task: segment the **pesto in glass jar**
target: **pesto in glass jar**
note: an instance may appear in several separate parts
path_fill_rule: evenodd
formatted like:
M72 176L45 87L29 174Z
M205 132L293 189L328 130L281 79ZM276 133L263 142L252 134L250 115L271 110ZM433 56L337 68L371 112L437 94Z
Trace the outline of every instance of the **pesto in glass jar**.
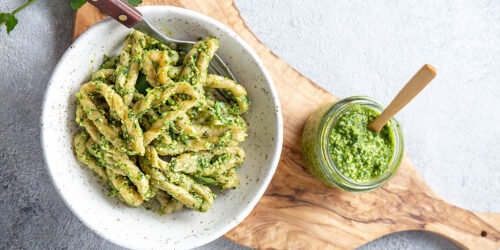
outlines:
M385 125L379 134L368 129L367 125L380 114L374 110L357 104L352 104L351 107L342 114L334 126L330 135L329 142L330 157L337 168L344 176L357 182L368 182L380 177L386 172L393 155L394 147L394 142L390 125Z
M352 192L363 192L372 190L381 186L393 176L401 162L403 154L403 138L401 129L396 119L392 118L379 134L367 129L367 124L381 113L384 108L380 103L368 97L356 96L341 100L337 102L328 104L322 107L311 116L304 128L302 141L303 155L308 167L314 175L324 183Z

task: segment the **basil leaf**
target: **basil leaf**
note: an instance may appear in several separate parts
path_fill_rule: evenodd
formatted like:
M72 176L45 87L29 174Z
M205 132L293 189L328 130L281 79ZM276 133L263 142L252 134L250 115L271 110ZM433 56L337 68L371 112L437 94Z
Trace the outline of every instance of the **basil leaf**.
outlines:
M10 33L18 23L18 21L14 14L8 13L0 13L0 25L4 23L5 23L7 32L9 35Z
M118 190L117 190L113 188L114 189L111 189L109 193L109 197L114 197L118 194Z
M147 82L146 77L141 71L138 76L138 78L135 87L138 92L144 95L148 94L147 93L147 89L149 88L152 88L152 86Z
M225 105L223 102L216 101L215 106L215 114L217 118L218 118L220 122L226 125L230 125L230 121L227 118L226 110Z
M142 3L144 1L140 0L127 0L127 2L134 6L136 6Z
M10 14L8 13L0 13L0 25L4 23L6 18L7 14Z
M75 10L76 10L83 6L86 2L86 0L71 0L70 4L72 9Z
M193 176L192 178L197 182L201 184L212 185L216 183L215 179L207 177L197 176Z
M76 10L82 7L86 2L86 0L70 0L71 9ZM144 1L140 0L127 0L128 3L134 6L136 6L142 3Z

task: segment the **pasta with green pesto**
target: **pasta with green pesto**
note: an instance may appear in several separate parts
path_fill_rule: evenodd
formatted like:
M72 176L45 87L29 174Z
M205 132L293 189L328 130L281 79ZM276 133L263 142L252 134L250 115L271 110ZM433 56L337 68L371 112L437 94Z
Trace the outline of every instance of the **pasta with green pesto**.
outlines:
M156 202L161 213L172 213L185 207L201 212L207 211L213 204L215 196L211 188L234 189L240 184L236 169L245 161L245 151L238 145L247 138L247 125L242 116L248 111L250 103L245 88L234 81L208 72L209 63L219 46L219 41L212 37L198 41L187 53L162 44L138 31L128 34L119 56L111 57L105 56L103 64L93 73L90 81L82 85L77 95L76 122L82 129L73 137L73 145L77 158L109 185L111 195L130 206L137 207L147 202Z

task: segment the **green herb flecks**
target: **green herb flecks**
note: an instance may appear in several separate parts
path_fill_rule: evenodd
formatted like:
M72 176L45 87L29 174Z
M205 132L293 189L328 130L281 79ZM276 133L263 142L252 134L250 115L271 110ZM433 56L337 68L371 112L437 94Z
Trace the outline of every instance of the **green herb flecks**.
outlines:
M380 114L369 108L361 106L353 103L352 107L343 114L336 123L330 136L329 151L336 168L346 177L357 182L368 182L384 175L387 171L393 155L394 149L394 140L390 126L386 125L379 134L369 130L366 125Z

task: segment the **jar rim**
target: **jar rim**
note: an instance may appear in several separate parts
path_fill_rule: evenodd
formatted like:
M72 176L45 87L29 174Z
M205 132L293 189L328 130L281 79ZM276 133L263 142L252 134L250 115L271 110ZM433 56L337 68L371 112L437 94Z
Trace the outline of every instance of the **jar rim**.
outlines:
M342 174L338 169L332 159L329 148L330 140L330 136L335 125L341 115L348 111L350 106L356 103L362 106L370 108L380 113L385 109L385 106L373 98L365 96L354 96L342 99L332 104L321 118L319 125L316 141L320 143L319 147L317 147L320 159L326 160L321 162L320 166L330 179L337 177L341 179L344 184L348 186L348 188L362 192L372 190L384 184L392 177L399 167L404 154L404 141L401 126L397 119L393 117L389 121L394 141L394 148L392 157L388 167L384 174L374 179L367 182L357 182Z

